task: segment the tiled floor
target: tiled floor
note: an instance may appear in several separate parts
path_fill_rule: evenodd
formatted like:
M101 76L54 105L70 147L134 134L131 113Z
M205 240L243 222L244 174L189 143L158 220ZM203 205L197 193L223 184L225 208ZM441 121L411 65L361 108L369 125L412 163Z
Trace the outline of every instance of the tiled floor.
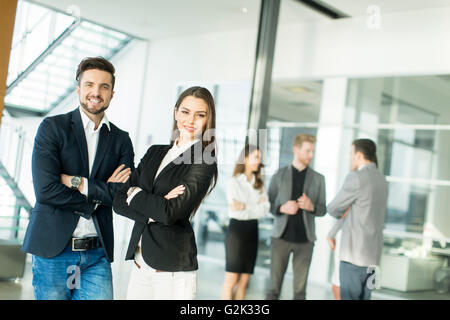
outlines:
M197 300L216 300L220 299L221 290L224 274L224 260L220 257L213 257L200 254L199 258L198 291ZM0 300L30 300L34 299L33 293L30 257L28 257L28 261L26 265L24 278L19 281L0 281ZM129 276L132 266L132 262L128 261L123 261L124 253L124 244L116 246L116 262L112 263L115 299L125 299ZM246 299L251 300L264 300L267 289L269 277L269 270L261 266L256 266L247 291ZM373 292L371 299L450 299L450 295L440 295L432 291L411 293L402 293L390 290L382 289ZM329 300L333 298L329 285L325 285L308 283L307 290L307 298L314 300ZM288 300L292 298L292 274L287 272L285 278L283 287L280 298L284 300ZM204 252L208 252L207 247Z

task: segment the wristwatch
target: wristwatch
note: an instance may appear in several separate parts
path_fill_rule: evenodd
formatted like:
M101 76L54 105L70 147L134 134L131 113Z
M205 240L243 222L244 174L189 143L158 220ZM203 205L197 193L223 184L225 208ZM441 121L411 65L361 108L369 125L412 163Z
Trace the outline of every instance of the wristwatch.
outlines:
M73 176L70 181L71 183L71 189L77 190L80 185L82 181L80 176Z

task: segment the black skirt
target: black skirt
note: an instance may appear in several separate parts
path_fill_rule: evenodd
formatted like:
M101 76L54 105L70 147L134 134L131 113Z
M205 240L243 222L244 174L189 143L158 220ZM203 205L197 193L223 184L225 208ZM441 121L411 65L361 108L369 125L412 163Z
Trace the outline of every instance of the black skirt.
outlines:
M239 220L231 218L229 224L225 240L226 258L226 271L234 273L244 273L253 274L255 264L257 255L258 243L258 224L257 220Z

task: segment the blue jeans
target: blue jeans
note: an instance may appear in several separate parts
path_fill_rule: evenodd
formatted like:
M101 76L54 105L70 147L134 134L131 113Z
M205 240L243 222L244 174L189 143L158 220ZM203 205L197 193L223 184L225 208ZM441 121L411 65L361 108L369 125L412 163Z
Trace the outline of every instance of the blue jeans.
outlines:
M340 276L340 294L342 300L370 300L371 296L371 291L367 283L369 278L373 274L369 272L367 267L360 267L344 261L341 261L339 266Z
M33 255L32 260L32 266L34 294L37 300L112 300L113 296L112 275L111 266L105 255L103 248L94 249L86 251L72 251L71 247L66 247L64 251L57 256L52 258L44 258Z

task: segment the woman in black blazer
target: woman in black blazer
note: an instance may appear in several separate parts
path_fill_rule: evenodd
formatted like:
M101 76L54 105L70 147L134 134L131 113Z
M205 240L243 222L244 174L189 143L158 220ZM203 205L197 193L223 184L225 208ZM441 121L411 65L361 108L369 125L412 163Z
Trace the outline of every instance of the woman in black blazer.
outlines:
M218 175L215 152L215 140L213 134L215 127L215 107L213 97L207 89L200 87L191 87L181 94L175 105L173 134L170 145L153 145L148 150L124 187L115 197L113 207L116 212L135 221L127 253L126 260L134 259L135 265L132 271L128 288L127 299L195 299L196 293L197 271L198 267L196 242L191 222L192 218L205 196L214 188Z

